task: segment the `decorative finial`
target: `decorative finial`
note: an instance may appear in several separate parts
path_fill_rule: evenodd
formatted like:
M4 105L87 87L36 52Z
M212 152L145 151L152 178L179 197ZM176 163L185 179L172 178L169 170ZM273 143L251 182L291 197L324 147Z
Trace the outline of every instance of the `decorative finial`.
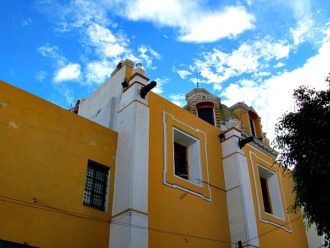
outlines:
M200 73L201 74L200 70L198 73L197 71L196 79L197 77L196 83L198 89L199 87L199 80L198 82L199 78Z

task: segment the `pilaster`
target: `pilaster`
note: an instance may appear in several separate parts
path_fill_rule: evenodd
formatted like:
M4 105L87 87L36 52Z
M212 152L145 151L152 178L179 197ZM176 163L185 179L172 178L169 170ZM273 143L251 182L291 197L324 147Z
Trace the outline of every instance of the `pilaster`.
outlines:
M115 129L118 133L118 138L115 179L115 187L113 206L113 216L110 231L110 248L143 248L148 247L148 179L149 123L149 118L148 95L144 100L140 96L140 90L146 83L147 79L142 75L135 73L128 83L128 87L123 93L121 97L115 122Z
M225 137L224 141L222 142L223 162L225 181L229 222L230 224L231 241L235 243L239 241L246 242L243 247L259 247L259 243L257 227L251 186L251 182L248 168L247 159L244 154L243 149L240 149L238 143L241 136L241 132L235 128L231 128L224 133ZM231 246L235 248L235 245Z

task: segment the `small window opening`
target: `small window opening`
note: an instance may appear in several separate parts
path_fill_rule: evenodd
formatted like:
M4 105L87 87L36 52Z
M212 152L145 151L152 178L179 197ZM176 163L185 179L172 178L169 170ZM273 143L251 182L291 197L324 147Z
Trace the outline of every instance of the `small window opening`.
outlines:
M107 191L109 168L96 162L89 160L88 162L87 175L85 187L84 199L83 202L84 206L91 207L100 210L104 211L105 207Z
M249 117L250 125L251 129L251 133L255 138L256 136L256 134L254 122L252 118L253 117Z
M214 125L214 117L213 108L211 107L204 107L202 108L198 108L198 117L204 120L212 125Z
M280 185L279 187L278 177L276 173L260 165L258 165L258 167L261 191L261 196L263 200L264 210L267 213L275 216L279 218L284 219L285 217L283 209L282 201L281 196Z
M270 197L269 190L268 186L267 179L260 177L260 179L262 194L263 200L265 212L272 214L273 212L272 210Z
M183 178L188 180L188 170L187 151L187 147L180 144L176 142L174 142L174 146L175 164L175 175L176 175Z

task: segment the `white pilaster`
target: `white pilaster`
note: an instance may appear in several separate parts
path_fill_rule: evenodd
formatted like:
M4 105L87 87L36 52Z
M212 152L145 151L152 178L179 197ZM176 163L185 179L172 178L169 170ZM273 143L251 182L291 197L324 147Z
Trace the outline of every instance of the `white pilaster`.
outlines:
M238 143L241 136L240 132L234 128L231 128L225 134L225 140L222 144L223 160L223 164L224 170L227 201L228 214L230 226L231 240L232 242L236 243L240 241L244 242L250 240L250 241L244 244L246 248L251 246L259 247L259 243L253 199L247 160L243 152L239 147ZM235 248L235 245L231 246Z
M122 95L120 101L117 115L115 119L115 129L118 133L118 138L116 164L114 195L112 214L113 216L110 232L110 248L143 248L148 247L148 178L149 124L149 118L148 95L145 100L140 97L140 91L142 86L146 83L146 79L137 75L129 83L129 87Z

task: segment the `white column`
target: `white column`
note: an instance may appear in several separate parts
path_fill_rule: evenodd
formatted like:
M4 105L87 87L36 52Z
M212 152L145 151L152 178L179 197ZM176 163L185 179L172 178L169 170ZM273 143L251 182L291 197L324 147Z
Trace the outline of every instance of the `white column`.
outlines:
M137 74L130 82L129 87L122 95L119 105L118 112L115 121L115 129L118 133L118 142L117 149L114 196L112 213L113 217L110 229L110 248L144 248L148 247L148 183L149 135L149 118L148 95L145 100L140 97L140 89L147 80Z
M230 226L231 240L232 242L236 243L240 240L243 242L252 239L251 241L247 243L245 247L250 247L249 245L259 247L259 242L256 221L256 215L254 210L254 206L251 186L251 182L248 168L247 159L244 154L243 150L240 149L238 143L242 133L234 128L230 128L225 134L225 140L222 144L223 160L223 164L224 170L227 201L228 214ZM235 248L235 245L231 246Z

